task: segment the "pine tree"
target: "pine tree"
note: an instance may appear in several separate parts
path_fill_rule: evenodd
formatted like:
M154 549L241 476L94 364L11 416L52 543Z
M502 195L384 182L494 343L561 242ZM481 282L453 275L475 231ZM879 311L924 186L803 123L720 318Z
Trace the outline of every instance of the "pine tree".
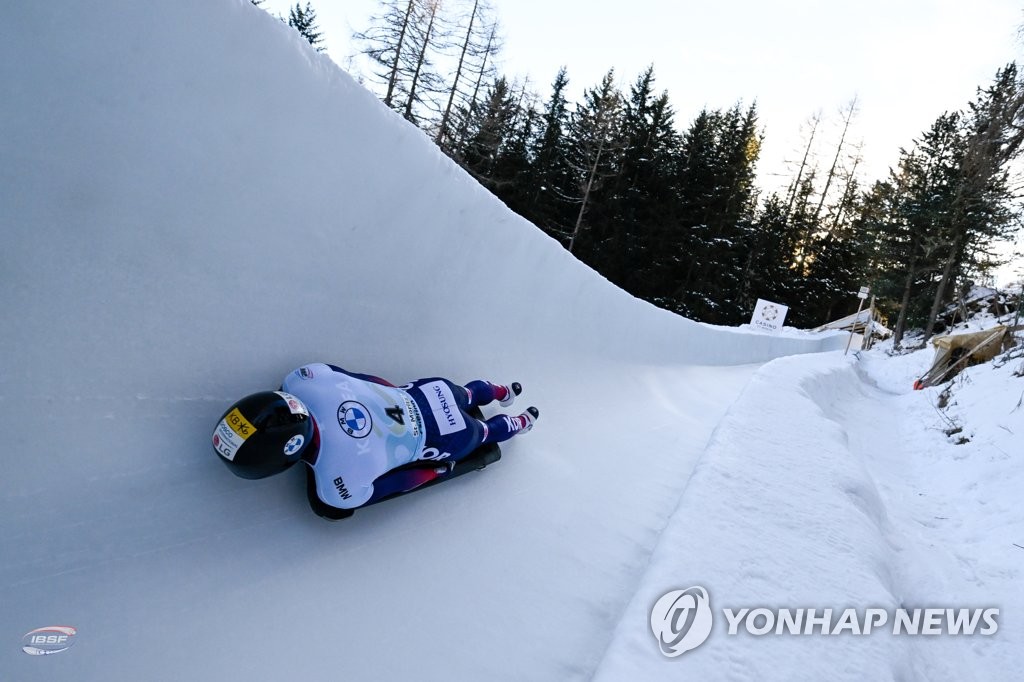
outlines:
M980 264L975 253L987 251L994 240L1006 238L1014 225L1009 206L1014 197L1009 185L1007 166L1020 155L1024 141L1024 86L1019 82L1016 64L1011 64L998 72L993 85L980 92L975 102L971 103L955 191L943 233L945 256L941 275L926 322L924 334L926 341L933 333L941 304L952 297L957 280L967 270Z
M656 298L665 285L659 280L663 273L659 260L669 228L675 217L677 163L680 138L674 127L674 115L667 93L655 94L653 67L649 67L635 81L624 104L621 135L623 146L617 174L609 183L609 205L607 218L612 226L608 250L616 256L605 276L633 293L648 299Z
M461 40L457 45L458 55L455 68L434 137L437 144L449 153L459 142L456 134L461 128L457 121L459 110L466 110L475 99L477 92L474 86L478 74L482 76L487 73L501 47L500 42L497 38L497 24L490 17L492 10L487 0L472 0L472 6L466 18Z
M444 33L439 15L439 0L383 0L381 13L371 17L369 29L354 34L353 38L362 45L362 52L378 66L372 78L383 90L382 100L385 105L400 112L409 120L416 118L416 111L430 93L439 89L441 80L433 66L433 51Z
M476 109L488 82L494 82L499 77L495 65L495 58L501 48L501 41L498 31L497 21L492 23L486 32L487 38L478 59L470 62L465 82L467 86L464 92L460 91L462 102L456 111L455 120L452 126L454 132L450 134L450 140L441 147L448 153L457 157L457 150L465 145L471 116Z
M737 104L727 112L703 110L683 136L678 186L680 195L677 248L686 256L678 259L674 276L673 309L686 315L709 322L728 323L738 322L742 317L741 294L744 256L743 249L747 232L752 229L757 196L754 177L761 139L757 129L756 105L744 112Z
M821 213L833 183L838 177L840 169L840 161L852 121L857 112L857 96L843 109L843 125L840 139L836 147L836 151L825 181L814 216L814 220L817 224L821 216Z
M785 303L795 301L795 283L797 279L793 267L793 260L799 238L799 230L790 224L791 210L790 200L773 193L766 201L762 209L753 221L743 241L744 254L741 278L740 294L738 298L739 308L746 313L753 311L758 298Z
M495 193L514 211L522 215L529 215L534 209L530 201L532 193L532 169L531 148L539 127L540 117L532 97L523 86L516 100L506 136L490 179L490 183L495 189Z
M822 119L822 114L819 110L810 118L806 124L809 128L808 138L795 176L787 191L787 212L792 211L797 194L804 185L806 174L814 173L816 164L813 154L814 141Z
M362 52L378 65L378 70L374 72L374 76L384 89L382 100L386 106L392 107L400 75L401 57L406 46L406 39L416 4L416 0L388 0L382 4L383 12L370 18L371 27L364 31L353 33L353 39L362 44Z
M964 141L961 115L955 112L943 114L921 138L913 154L902 169L907 175L902 180L907 192L904 205L900 207L909 233L909 251L904 257L910 261L897 325L902 333L908 321L926 323L924 302L938 290L935 282L941 256L949 229L950 211L953 203L964 152Z
M570 252L577 248L578 242L582 245L581 258L600 270L600 256L606 236L599 215L591 222L589 231L584 230L588 210L593 210L595 204L600 205L598 196L606 179L615 175L618 154L622 146L620 131L622 111L622 96L614 83L614 71L609 70L599 86L586 90L583 103L577 107L570 120L570 165L575 173L578 184L578 192L576 202L579 206L568 245Z
M437 109L437 103L433 99L444 91L444 80L436 69L434 61L434 52L445 49L449 29L441 12L441 0L421 0L417 20L411 25L412 50L406 53L403 66L408 76L405 92L405 103L401 110L403 115L409 122L418 123L426 112Z
M863 196L852 222L857 237L861 262L861 280L869 285L879 310L891 320L907 307L911 290L923 286L917 264L921 254L917 236L909 227L907 214L903 210L908 196L904 182L905 173L891 170L889 178L875 183ZM904 334L906 317L902 316L895 324L894 347L899 348ZM909 155L904 151L899 167L904 168Z
M532 194L532 215L535 223L553 237L565 243L570 235L573 216L570 209L573 192L573 172L568 160L569 155L567 131L569 124L569 110L565 91L569 81L566 70L563 66L559 71L552 85L552 92L538 123L539 133L534 139L530 153L532 160L531 190Z
M325 47L322 45L323 39L323 35L318 29L316 13L310 2L307 2L304 8L298 3L290 9L288 21L288 25L294 28L319 52L325 51Z
M472 111L469 118L466 144L458 151L461 164L483 184L488 185L498 167L502 151L512 132L514 122L517 114L514 96L506 79L502 76L489 88L484 98Z

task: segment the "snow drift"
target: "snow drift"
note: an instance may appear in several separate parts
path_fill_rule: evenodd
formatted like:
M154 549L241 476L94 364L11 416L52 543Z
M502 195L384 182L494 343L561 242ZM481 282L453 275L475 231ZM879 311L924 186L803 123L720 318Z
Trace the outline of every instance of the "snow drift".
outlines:
M678 495L712 430L760 361L843 346L843 337L775 338L693 323L647 305L612 286L495 199L298 35L245 0L85 4L65 1L8 6L0 30L0 218L4 329L0 337L0 423L6 436L2 519L0 666L11 679L338 679L567 679L591 676ZM306 510L299 472L257 483L234 479L213 457L207 438L217 415L238 396L274 385L294 366L317 359L403 381L425 375L521 381L543 414L535 432L509 447L499 468L363 512L344 525L326 524ZM78 627L77 645L58 656L28 657L12 645L31 629L60 624Z

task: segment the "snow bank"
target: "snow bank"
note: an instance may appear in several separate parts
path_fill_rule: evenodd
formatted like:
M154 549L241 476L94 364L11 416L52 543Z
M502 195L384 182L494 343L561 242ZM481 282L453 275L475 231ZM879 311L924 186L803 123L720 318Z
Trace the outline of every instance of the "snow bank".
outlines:
M903 380L896 391L880 400L884 409L877 413L878 432L889 433L889 447L873 449L871 464L895 528L903 539L902 561L906 566L905 602L916 604L943 602L970 605L991 605L1000 608L1000 630L993 637L941 638L935 642L916 642L922 659L917 679L940 680L978 679L1013 680L1019 678L1019 653L1024 647L1024 628L1019 614L1024 613L1024 592L1020 590L1021 566L1024 561L1024 513L1019 502L1024 483L1024 465L1020 444L1024 426L1024 378L1024 363L997 357L995 361L968 368L944 385L913 392ZM878 353L864 354L862 365L866 378L885 387L885 376L896 375L902 380L917 356L929 365L933 353L929 349L910 354L902 363Z
M1024 637L1016 615L1020 610L1019 563L1012 540L1024 533L1024 517L1015 501L1024 477L1024 464L1012 457L1014 434L1024 430L1020 410L1006 404L1006 385L987 393L962 391L963 399L999 401L1000 410L981 409L1007 433L1003 437L982 418L975 425L988 440L970 452L944 438L932 403L905 381L914 368L906 355L898 363L880 353L846 357L837 354L775 360L759 369L718 426L687 485L599 667L597 680L688 678L746 680L909 680L1016 679L1014 658ZM869 635L822 635L820 626L809 635L751 634L741 624L732 636L722 610L759 609L833 609L833 627L845 609L856 608L863 626L866 608L886 610L890 625ZM706 643L678 658L663 657L647 623L653 605L666 592L697 585L707 589L716 621ZM993 636L893 636L891 618L896 608L1001 608L1002 628Z
M844 393L859 386L850 359L825 355L810 361L777 360L760 369L717 427L684 492L602 664L596 679L654 679L676 674L709 679L891 679L896 642L881 637L780 637L758 640L749 635L726 636L727 624L720 616L707 643L678 660L661 657L646 622L652 604L666 591L698 584L709 590L713 607L807 607L892 606L899 592L884 508L859 453L853 454L848 432L839 420Z

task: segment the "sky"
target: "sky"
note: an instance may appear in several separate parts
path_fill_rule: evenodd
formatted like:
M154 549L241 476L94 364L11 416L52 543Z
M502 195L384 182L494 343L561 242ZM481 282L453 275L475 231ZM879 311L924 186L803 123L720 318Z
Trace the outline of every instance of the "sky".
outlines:
M809 0L721 0L717 2L633 0L625 11L622 3L553 2L538 0L491 0L505 40L500 66L506 76L528 81L535 92L544 100L561 65L567 67L572 101L614 67L621 87L627 88L648 65L654 65L657 88L668 91L681 130L702 110L756 103L765 140L758 168L760 186L768 192L786 187L807 144L810 119L820 112L822 118L812 150L825 172L834 156L842 128L841 110L856 97L858 106L846 143L862 144L861 178L864 185L881 178L897 163L900 147L908 147L943 112L965 108L979 87L991 83L997 69L1024 54L1017 32L1024 19L1024 6L1011 0L865 0L856 4ZM359 50L350 37L354 30L364 29L379 6L378 0L312 0L331 57L354 72L366 67L348 59ZM286 16L290 1L267 0L263 6L273 13Z

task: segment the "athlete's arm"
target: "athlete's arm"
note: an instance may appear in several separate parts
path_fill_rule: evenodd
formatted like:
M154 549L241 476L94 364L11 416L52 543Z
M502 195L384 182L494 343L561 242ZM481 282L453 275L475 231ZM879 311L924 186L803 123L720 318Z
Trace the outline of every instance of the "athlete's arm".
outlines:
M332 520L338 520L346 518L350 516L354 513L352 509L343 509L331 506L323 502L319 497L316 488L315 474L311 467L306 466L307 484L307 498L312 509L318 516Z

